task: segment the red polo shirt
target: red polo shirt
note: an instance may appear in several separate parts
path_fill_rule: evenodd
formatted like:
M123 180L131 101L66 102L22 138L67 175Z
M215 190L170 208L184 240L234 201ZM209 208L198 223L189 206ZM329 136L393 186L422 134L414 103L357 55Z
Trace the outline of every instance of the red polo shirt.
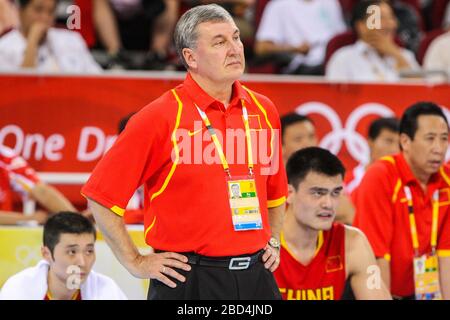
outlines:
M391 291L393 295L400 296L414 295L413 268L413 259L414 255L412 243L406 198L403 187L406 185L410 187L413 201L413 206L417 227L420 255L431 252L432 196L435 190L439 190L439 211L437 247L439 256L450 256L450 181L449 177L450 171L449 167L441 167L439 171L431 177L427 186L427 192L423 191L418 181L411 171L402 154L385 157L370 166L356 191L355 200L356 215L354 224L365 232L377 257L383 257L390 261L391 275Z
M350 197L352 202L354 202L354 195L356 190L361 182L362 178L363 178L366 171L366 166L362 164L360 164L352 169L351 171L346 171L346 174L344 178L344 187L346 192Z
M144 108L133 117L114 145L97 165L89 180L82 190L83 194L110 209L117 214L122 215L130 197L140 185L145 184L145 241L155 249L179 252L193 251L207 256L231 256L254 252L264 247L270 236L270 228L268 218L268 208L284 204L287 193L287 179L281 159L280 123L278 113L272 102L264 96L245 90L237 80L233 86L233 95L230 104L227 108L203 91L188 73L183 84L167 92ZM195 104L205 112L218 135L227 158L232 176L242 176L248 174L248 162L241 100L245 103L249 116L256 184L263 224L263 230L234 231L232 222L225 173L220 160L212 161L208 155L218 155ZM226 133L226 129L239 129L234 138ZM269 174L262 174L273 164L275 169ZM237 133L244 134L244 140L236 139ZM259 147L269 140L268 148ZM239 142L244 142L243 149Z

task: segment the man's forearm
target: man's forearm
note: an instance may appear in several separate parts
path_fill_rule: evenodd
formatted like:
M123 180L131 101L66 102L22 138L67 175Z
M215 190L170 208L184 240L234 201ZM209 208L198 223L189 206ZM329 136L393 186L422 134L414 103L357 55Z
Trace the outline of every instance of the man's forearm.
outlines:
M269 225L270 223L272 237L274 237L279 240L280 239L280 235L283 224L285 211L285 204L279 205L281 206L270 208L268 209L269 219Z
M139 252L128 233L124 224L123 219L101 205L90 199L88 199L89 206L91 209L97 224L105 240L119 261L130 273L134 275L134 262L138 256L140 256Z
M36 67L36 63L38 51L38 44L31 43L27 43L27 46L24 53L24 58L21 67L26 68L32 68Z
M43 206L48 210L53 213L61 211L70 211L74 212L77 211L73 205L71 204L69 200L64 197L59 191L51 186L44 183L39 183L30 191L30 195Z
M30 217L21 213L15 212L0 211L0 225L15 225L20 222L32 220Z
M255 50L256 54L261 55L265 55L281 53L299 53L299 49L296 47L288 45L279 45L269 41L260 41L255 43Z

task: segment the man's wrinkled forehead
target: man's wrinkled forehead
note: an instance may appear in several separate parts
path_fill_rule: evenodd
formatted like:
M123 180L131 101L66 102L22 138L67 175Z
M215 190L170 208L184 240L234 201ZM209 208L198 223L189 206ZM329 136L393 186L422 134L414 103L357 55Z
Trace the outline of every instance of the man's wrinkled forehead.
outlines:
M218 20L216 21L211 21L203 22L198 25L196 29L197 36L198 38L203 37L207 39L207 40L211 40L215 38L222 37L231 34L239 34L240 32L233 20Z

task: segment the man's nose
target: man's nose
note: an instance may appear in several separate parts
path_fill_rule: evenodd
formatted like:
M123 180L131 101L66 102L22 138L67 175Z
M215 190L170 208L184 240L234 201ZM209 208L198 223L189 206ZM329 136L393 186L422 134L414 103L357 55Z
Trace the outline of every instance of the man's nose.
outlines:
M330 194L328 194L324 196L323 195L321 205L323 209L331 209L332 207L332 198Z
M442 155L446 153L448 146L448 141L443 141L440 139L435 139L435 140L432 146L432 152L436 154Z
M230 55L234 55L239 53L241 47L240 42L241 41L233 41L235 40L231 41L228 49L229 49L228 51Z
M77 255L76 264L80 267L84 267L86 264L86 258L83 253L81 253Z

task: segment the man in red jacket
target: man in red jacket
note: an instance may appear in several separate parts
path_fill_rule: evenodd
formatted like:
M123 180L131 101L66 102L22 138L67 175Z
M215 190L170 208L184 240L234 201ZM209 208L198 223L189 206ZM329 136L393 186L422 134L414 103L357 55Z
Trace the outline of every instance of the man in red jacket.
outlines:
M367 235L377 258L384 279L394 297L417 299L450 299L450 169L443 164L448 146L448 122L441 108L432 102L418 102L405 110L400 123L400 140L401 152L393 156L388 156L374 163L368 170L356 192L355 202L356 210L355 224Z

